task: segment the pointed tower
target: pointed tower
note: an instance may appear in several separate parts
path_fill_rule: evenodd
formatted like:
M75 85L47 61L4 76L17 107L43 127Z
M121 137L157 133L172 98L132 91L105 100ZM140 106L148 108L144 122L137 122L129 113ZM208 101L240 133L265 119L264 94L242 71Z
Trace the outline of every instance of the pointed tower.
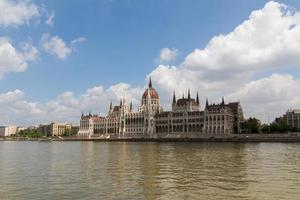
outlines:
M175 91L174 89L173 96L173 102L171 103L175 104L176 102L176 98Z
M224 98L223 96L222 99L221 106L224 107L225 107L225 103Z
M196 98L196 102L199 106L199 101L198 90L197 92Z
M147 111L150 112L151 112L151 99L150 88L152 88L151 76L149 82L148 88L149 87L147 91L147 101L146 99L147 103Z
M207 97L206 100L206 108L209 106L208 99Z
M112 104L112 99L110 102L109 112L108 113L109 115L112 114L112 109L113 111Z
M190 100L191 99L190 90L189 88L188 90L188 99Z
M120 99L120 107L122 107L122 99Z
M130 107L130 112L132 112L132 102L131 100Z
M152 88L152 86L151 75L150 77L148 87L151 88Z

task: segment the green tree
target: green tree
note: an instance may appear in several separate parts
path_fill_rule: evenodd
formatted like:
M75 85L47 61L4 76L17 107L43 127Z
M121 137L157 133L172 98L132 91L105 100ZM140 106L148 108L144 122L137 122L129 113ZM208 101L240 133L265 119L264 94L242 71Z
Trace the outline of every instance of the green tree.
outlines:
M246 120L241 124L242 130L242 132L247 133L259 133L261 123L259 122L261 121L255 118L250 118Z
M35 129L27 129L19 131L17 135L16 136L22 137L37 138L42 137L43 135L39 130Z
M66 128L64 132L63 136L71 136L71 129Z

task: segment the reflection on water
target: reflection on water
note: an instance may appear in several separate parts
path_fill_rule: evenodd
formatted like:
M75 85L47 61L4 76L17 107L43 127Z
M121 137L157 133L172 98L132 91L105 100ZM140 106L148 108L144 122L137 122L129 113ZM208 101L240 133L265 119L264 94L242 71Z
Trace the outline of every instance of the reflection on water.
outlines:
M112 143L88 142L0 142L0 199L63 199L103 199L234 199L300 199L300 144L270 143L240 144L234 143L132 143L118 142Z

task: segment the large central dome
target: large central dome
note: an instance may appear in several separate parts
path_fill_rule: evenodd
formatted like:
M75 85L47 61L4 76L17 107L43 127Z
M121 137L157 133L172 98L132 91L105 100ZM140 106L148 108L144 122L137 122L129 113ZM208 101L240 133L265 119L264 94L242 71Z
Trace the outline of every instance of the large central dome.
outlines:
M149 83L148 87L143 94L142 99L146 99L148 95L148 91L149 92L151 99L159 99L159 96L157 92L152 86L151 77Z

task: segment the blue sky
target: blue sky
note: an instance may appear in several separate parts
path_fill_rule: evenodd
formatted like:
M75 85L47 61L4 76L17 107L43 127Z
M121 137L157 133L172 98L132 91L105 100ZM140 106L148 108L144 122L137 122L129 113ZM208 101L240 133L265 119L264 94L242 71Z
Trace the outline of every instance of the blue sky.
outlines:
M205 1L182 1L178 0L172 1L166 0L162 1L106 0L94 0L85 1L75 0L73 1L35 1L37 5L43 6L50 12L55 12L55 23L53 27L49 27L41 21L39 26L36 22L29 26L13 27L1 30L0 35L8 35L16 43L30 40L37 47L42 34L47 33L58 35L66 41L70 41L79 36L87 38L86 42L76 46L77 51L67 59L62 61L51 56L43 53L36 62L31 63L25 72L8 74L1 82L0 93L16 88L26 91L28 98L37 100L45 101L68 89L79 94L83 92L88 88L100 84L107 87L118 82L124 82L134 85L144 85L145 76L156 67L155 59L162 47L170 47L180 49L179 63L192 49L204 47L213 36L222 33L228 33L238 24L245 20L252 10L261 8L266 1L259 0L243 1L232 0L226 1L213 0ZM300 1L283 1L295 7L299 7Z
M39 15L31 18L28 22L16 25L7 25L0 27L0 37L8 37L12 45L19 50L23 43L28 43L37 49L38 54L33 61L27 61L28 67L20 73L11 72L5 73L0 81L0 94L5 94L10 91L21 90L25 95L23 101L44 104L55 99L66 91L71 91L75 99L84 94L88 89L98 86L103 86L105 90L120 82L128 84L131 89L142 90L149 74L154 75L154 81L160 79L154 73L160 63L156 61L162 48L177 49L176 58L169 60L165 65L173 65L179 68L188 56L196 49L204 49L212 38L221 34L225 35L231 32L240 24L247 20L252 11L262 9L268 1L258 0L228 0L224 1L216 0L155 0L151 1L131 0L91 0L55 1L26 1L27 4L34 5L39 9ZM290 68L286 67L271 67L265 70L254 73L251 77L238 88L227 92L217 91L215 95L208 92L203 93L202 99L208 96L228 95L229 100L233 93L252 81L262 79L278 73L292 75L294 79L299 79L299 70L292 62ZM42 38L46 34L50 37L58 36L72 51L65 58L61 59L43 49ZM300 10L300 2L295 0L283 0L279 2L289 6L291 10ZM54 13L53 25L49 25L44 22ZM70 44L74 39L82 37L86 41ZM167 91L164 86L156 86L163 92ZM12 117L5 120L21 122ZM4 1L16 3L25 1ZM105 110L98 110L95 112L105 112ZM176 83L173 88L177 87ZM194 86L184 85L188 87Z

